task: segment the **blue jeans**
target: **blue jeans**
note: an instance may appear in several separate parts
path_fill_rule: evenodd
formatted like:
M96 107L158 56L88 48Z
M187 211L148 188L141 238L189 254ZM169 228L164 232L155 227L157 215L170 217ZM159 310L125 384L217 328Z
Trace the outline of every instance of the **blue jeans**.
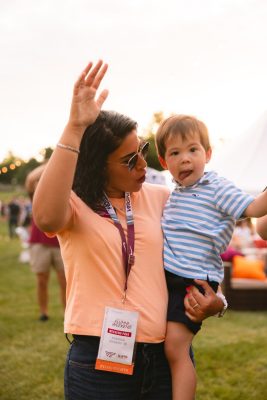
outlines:
M94 368L99 345L99 337L74 335L74 339L69 350L66 362L64 383L66 400L172 400L170 369L164 353L164 344L137 344L134 372L133 375L126 375L115 373L96 370Z

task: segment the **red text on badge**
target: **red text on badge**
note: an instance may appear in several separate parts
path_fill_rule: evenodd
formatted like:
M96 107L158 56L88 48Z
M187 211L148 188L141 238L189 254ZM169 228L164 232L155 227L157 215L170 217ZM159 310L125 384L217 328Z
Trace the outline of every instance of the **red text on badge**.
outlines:
M132 333L131 332L127 332L113 329L112 328L108 328L108 333L120 336L129 337L133 336L132 335Z

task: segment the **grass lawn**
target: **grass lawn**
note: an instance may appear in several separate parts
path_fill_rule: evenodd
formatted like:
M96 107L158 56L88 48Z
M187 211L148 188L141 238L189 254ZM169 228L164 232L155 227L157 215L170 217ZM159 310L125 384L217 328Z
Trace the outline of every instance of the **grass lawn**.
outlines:
M38 321L38 309L35 297L35 276L31 273L28 264L19 264L18 259L21 247L18 239L8 240L6 221L0 221L0 360L0 374L1 378L0 393L0 400L63 400L63 377L65 357L68 346L63 333L63 316L55 274L51 274L50 291L50 320L44 324ZM223 319L210 318L205 322L201 331L194 340L194 348L197 367L198 379L197 400L249 400L253 399L260 400L267 399L267 386L265 382L267 374L267 312L238 312L228 311Z
M63 312L60 300L58 287L55 274L51 273L50 282L50 297L49 312L51 319L47 322L38 322L39 312L36 297L35 275L31 272L28 264L22 264L17 261L21 250L19 239L8 240L6 223L0 222L0 353L0 374L1 378L0 393L0 400L63 400L63 378L65 358L68 345L63 332Z
M197 400L212 400L216 399L227 400L248 400L255 399L260 400L267 399L267 388L265 382L267 371L267 313L261 312L240 312L228 311L222 321L214 318L209 318L204 324L204 328L194 341L194 348L197 366L198 380Z

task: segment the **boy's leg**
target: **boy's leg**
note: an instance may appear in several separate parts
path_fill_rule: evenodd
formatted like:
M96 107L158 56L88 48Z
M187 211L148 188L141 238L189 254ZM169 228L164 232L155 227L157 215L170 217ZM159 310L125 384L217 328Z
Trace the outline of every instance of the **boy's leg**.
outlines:
M196 372L191 358L190 357L190 348L194 335L184 324L170 321L167 324L167 330L165 342L165 352L170 366L172 378L172 400L192 400L195 398L196 384Z

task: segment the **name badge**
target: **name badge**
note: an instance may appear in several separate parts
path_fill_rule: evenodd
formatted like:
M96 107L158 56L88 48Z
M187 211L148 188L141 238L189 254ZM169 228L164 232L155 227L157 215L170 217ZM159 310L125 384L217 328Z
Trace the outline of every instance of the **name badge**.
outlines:
M138 312L132 311L128 311L116 308L106 307L105 312L100 341L97 359L96 362L95 369L132 375L134 366L133 357L137 326L138 316Z

